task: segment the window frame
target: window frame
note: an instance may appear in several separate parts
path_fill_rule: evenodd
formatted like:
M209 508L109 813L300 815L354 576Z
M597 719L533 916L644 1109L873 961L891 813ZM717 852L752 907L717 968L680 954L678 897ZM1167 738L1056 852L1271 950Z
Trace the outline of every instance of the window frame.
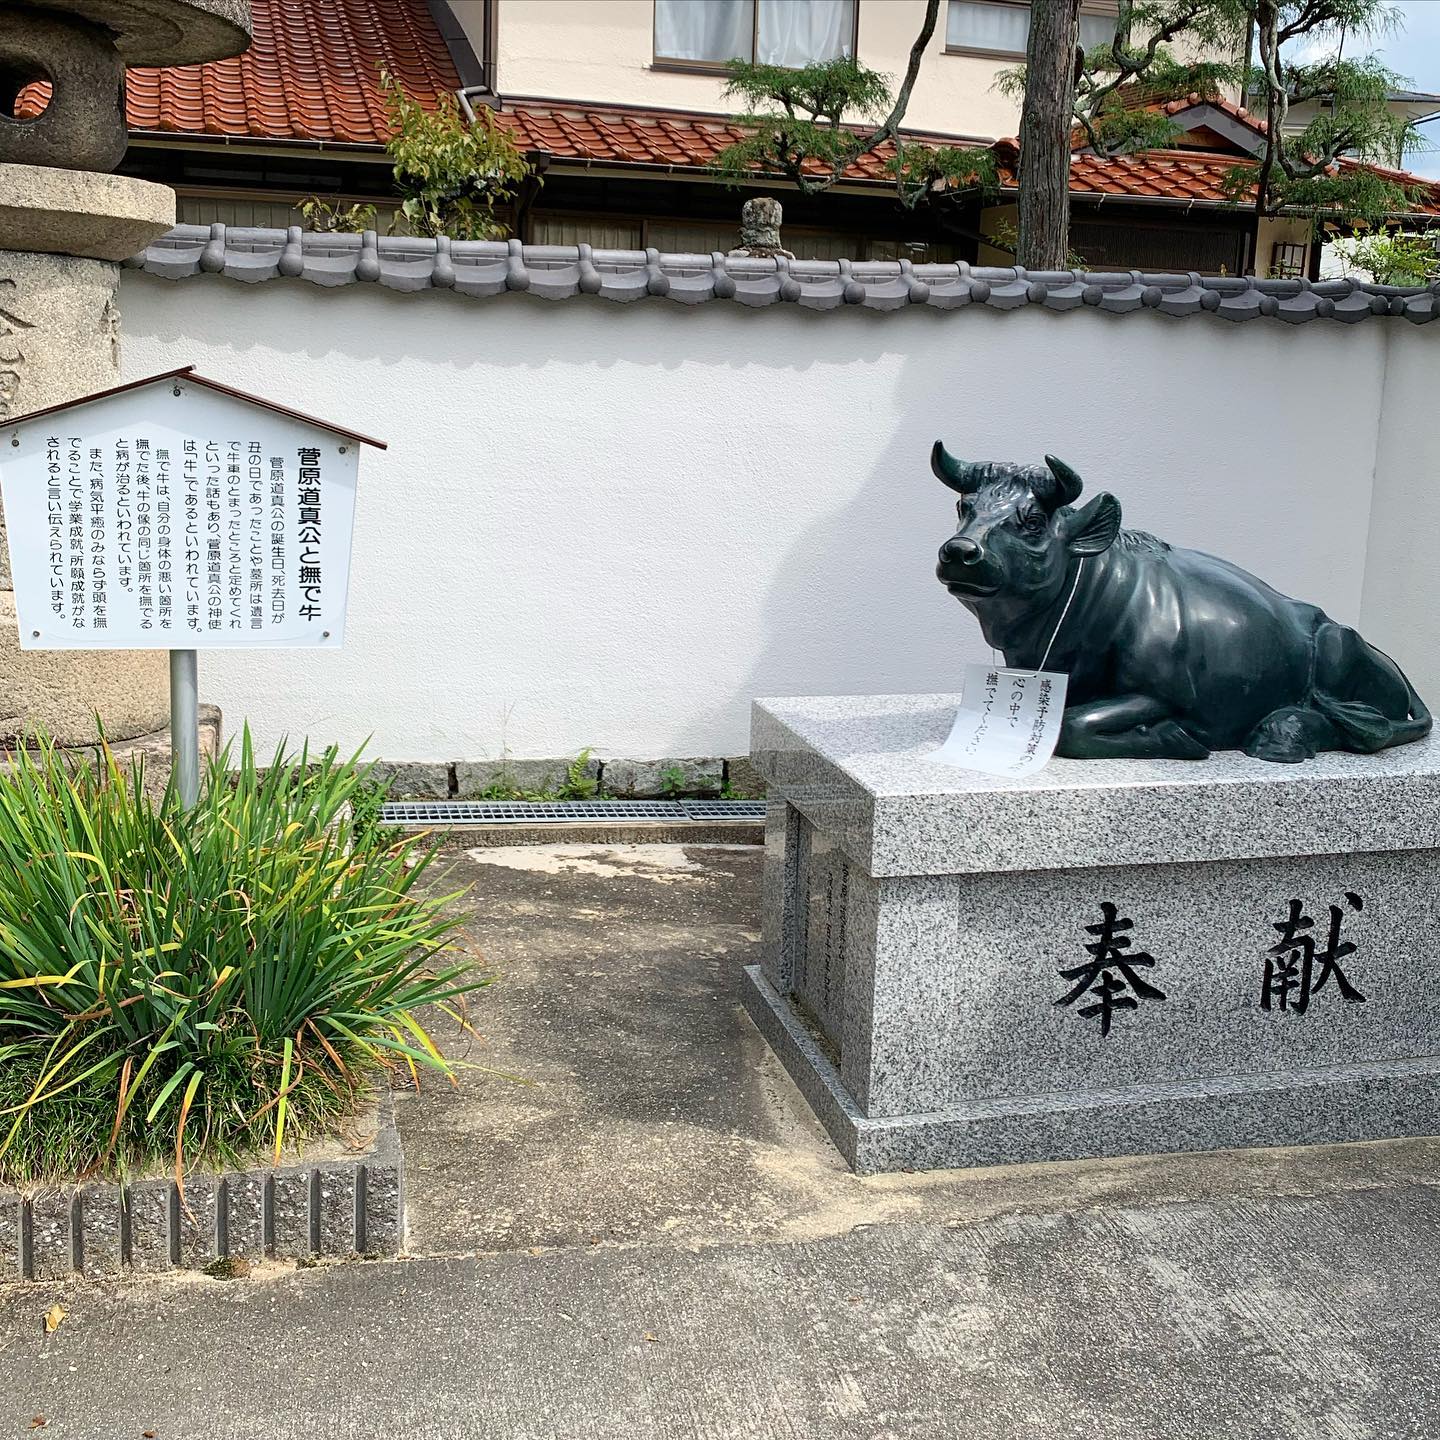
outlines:
M658 53L657 42L659 0L652 0L652 57L649 69L674 73L708 75L723 75L727 73L730 60L710 61L663 57ZM754 0L752 7L752 25L749 56L750 63L755 63L760 19L760 7L767 0ZM852 0L851 56L858 58L859 19L861 6L860 0Z
M1306 278L1309 265L1310 246L1308 242L1277 240L1272 243L1270 260L1267 270L1267 278L1292 279Z
M949 0L946 0L945 14L946 22L946 39L943 49L943 54L984 58L1010 62L1027 60L1026 50L1010 51L973 46L951 45L948 40ZM1118 17L1118 5L1113 7L1098 0L1082 0L1080 11L1082 15L1103 17L1112 20ZM1031 0L968 0L968 3L980 4L997 9L1032 11Z

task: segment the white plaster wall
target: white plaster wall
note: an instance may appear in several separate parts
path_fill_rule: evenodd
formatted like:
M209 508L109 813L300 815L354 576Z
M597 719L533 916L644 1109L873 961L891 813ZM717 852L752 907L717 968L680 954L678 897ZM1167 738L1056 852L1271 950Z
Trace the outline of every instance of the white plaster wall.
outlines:
M1374 494L1362 605L1362 627L1368 638L1395 657L1433 711L1440 713L1440 536L1440 431L1433 416L1440 391L1440 346L1432 327L1397 326L1387 327L1386 386L1379 428Z
M400 760L560 756L590 745L602 754L648 757L744 753L754 695L939 690L955 684L962 661L986 658L974 621L933 579L935 552L954 524L952 498L928 472L928 449L938 434L961 456L1035 461L1054 451L1123 501L1127 522L1229 557L1350 622L1359 621L1387 325L1331 326L1026 311L808 313L797 308L510 297L478 301L436 291L404 296L369 286L328 291L294 280L250 286L210 277L174 282L123 272L124 372L133 377L193 361L203 373L389 440L391 449L362 460L348 644L343 652L203 656L201 693L225 706L228 729L247 716L267 744L283 732L351 744L373 735L373 753Z

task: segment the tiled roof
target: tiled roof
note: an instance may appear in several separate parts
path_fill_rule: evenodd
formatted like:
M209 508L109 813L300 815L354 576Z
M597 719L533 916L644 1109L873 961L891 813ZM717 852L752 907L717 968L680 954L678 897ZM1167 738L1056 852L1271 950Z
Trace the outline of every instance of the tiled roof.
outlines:
M821 311L857 306L887 311L917 306L954 311L976 305L1003 311L1034 305L1056 311L1091 309L1120 315L1146 310L1179 317L1209 314L1235 321L1269 317L1296 324L1323 318L1350 324L1378 316L1404 317L1417 325L1440 319L1440 285L1407 289L1340 280L1325 282L1143 273L1028 272L1021 268L899 262L814 261L595 249L590 246L523 246L519 241L469 242L415 238L226 227L179 226L128 264L172 281L211 273L250 283L293 277L328 287L375 283L403 293L443 288L479 298L521 292L548 299L596 296L614 301L665 299L687 304L724 300L755 308L787 303Z
M391 134L379 81L382 66L415 98L433 109L440 95L454 91L461 83L450 53L423 0L252 0L253 40L250 50L237 57L201 65L129 71L126 85L128 121L132 130L256 139L299 139L356 144L383 144ZM36 85L22 97L19 114L43 110L45 85Z
M383 144L390 134L378 74L383 65L420 103L433 107L461 81L425 0L252 0L254 42L241 57L195 66L130 72L127 84L129 121L133 131L266 140L309 140L346 144ZM562 101L522 100L504 102L495 117L514 132L520 146L564 161L701 170L747 132L724 116ZM1084 153L1079 143L1071 174L1072 193L1221 204L1224 174L1243 160L1210 151L1166 149L1111 159ZM889 142L860 157L845 173L850 182L885 182L894 147ZM1264 128L1238 105L1197 94L1163 103L1170 115L1207 104L1254 128ZM1015 141L996 141L1004 186L1016 186ZM1440 216L1440 184L1419 181L1431 197L1414 208ZM966 144L951 137L914 135L914 140L936 144Z
M558 159L576 159L613 164L707 168L726 147L745 138L751 132L722 115L550 100L506 100L495 118L513 131L522 149L541 150ZM887 142L860 157L844 174L851 180L886 180L886 164L894 155L893 143ZM958 142L953 138L923 136L906 136L936 144L980 143L984 142Z
M1186 96L1156 102L1140 93L1126 103L1141 107L1152 105L1166 115L1171 117L1201 106L1209 106L1263 135L1268 129L1268 123L1245 108L1221 96L1211 96L1193 92Z

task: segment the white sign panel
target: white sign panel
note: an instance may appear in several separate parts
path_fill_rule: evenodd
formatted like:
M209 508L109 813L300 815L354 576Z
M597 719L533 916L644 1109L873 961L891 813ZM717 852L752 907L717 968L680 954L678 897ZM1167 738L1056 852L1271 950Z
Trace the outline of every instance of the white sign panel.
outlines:
M960 708L948 739L931 757L950 764L995 775L1025 776L1041 769L1051 758L1058 741L1069 676L1061 673L1015 670L970 663L965 670Z
M180 376L0 427L0 473L22 649L199 649L339 646L343 641L360 441Z

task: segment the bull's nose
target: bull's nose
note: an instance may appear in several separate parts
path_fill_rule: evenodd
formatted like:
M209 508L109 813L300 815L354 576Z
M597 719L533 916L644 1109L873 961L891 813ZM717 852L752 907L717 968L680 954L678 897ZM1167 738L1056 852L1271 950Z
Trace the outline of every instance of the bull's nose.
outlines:
M945 543L941 551L942 560L953 561L966 565L973 565L981 559L983 550L979 542L969 537L955 536Z

